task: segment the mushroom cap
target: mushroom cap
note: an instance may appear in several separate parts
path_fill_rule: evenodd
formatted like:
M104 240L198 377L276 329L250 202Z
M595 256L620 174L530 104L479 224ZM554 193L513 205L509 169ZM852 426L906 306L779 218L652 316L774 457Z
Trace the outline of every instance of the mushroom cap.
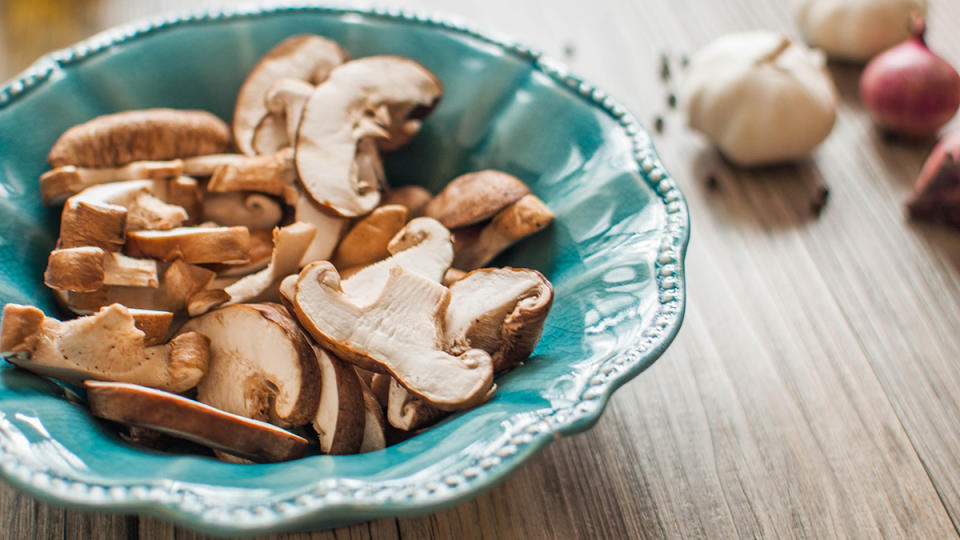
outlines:
M553 288L550 282L537 270L508 268L484 268L471 272L450 286L450 301L445 316L445 326L448 348L452 353L471 348L479 348L489 353L493 360L495 372L501 372L511 368L531 354L540 338L546 318L552 305L553 297Z
M459 228L492 218L499 211L531 192L521 180L504 172L493 170L483 170L462 175L449 182L443 190L429 202L424 210L424 215L436 219L449 228Z
M428 190L422 187L413 185L406 186L394 187L387 190L381 198L381 206L396 204L406 207L408 212L408 219L412 219L423 216L427 204L429 203L433 196Z
M389 257L390 253L387 248L390 241L405 225L407 218L407 208L400 205L385 205L379 207L356 223L347 233L339 243L331 259L334 265L339 269L343 269L370 264Z
M272 85L279 79L290 78L316 82L325 78L330 70L346 61L348 57L345 51L335 42L315 35L297 35L286 39L267 52L251 70L238 93L233 120L233 133L236 144L242 153L249 155L256 155L253 145L254 131L268 113L265 101L266 94Z
M187 322L180 332L197 332L210 338L210 363L207 373L199 383L197 400L232 413L272 423L284 427L304 425L314 418L320 398L319 369L312 346L295 321L282 306L275 304L238 304L215 310Z
M230 131L224 122L209 112L196 110L144 109L104 115L70 128L62 134L53 146L48 156L48 162L52 168L73 165L79 167L118 167L135 161L162 160L225 152L230 143Z
M377 206L380 197L378 181L359 177L357 162L358 144L364 137L389 135L382 124L391 122L388 107L404 104L433 106L442 94L442 86L430 71L410 59L392 56L373 56L351 61L334 69L327 80L319 85L304 106L296 146L296 165L301 180L312 199L346 217L354 217L368 213Z
M247 459L271 462L297 459L304 456L309 443L306 439L270 424L232 414L175 394L128 383L86 381L85 386L91 411L94 416L134 426L151 429L176 437L188 440Z

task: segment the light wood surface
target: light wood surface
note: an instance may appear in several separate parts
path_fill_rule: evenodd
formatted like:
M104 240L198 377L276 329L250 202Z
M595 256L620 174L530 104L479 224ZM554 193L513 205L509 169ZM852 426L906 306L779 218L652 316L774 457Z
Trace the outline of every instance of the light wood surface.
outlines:
M528 43L569 64L579 74L612 93L649 126L662 115L665 130L654 138L660 153L689 200L693 229L687 265L689 301L686 321L673 346L653 367L617 392L596 428L585 434L556 442L492 491L453 508L425 516L372 522L321 533L279 536L283 538L610 538L847 537L956 538L960 511L960 231L905 222L902 204L932 142L908 143L886 140L873 129L857 99L858 66L831 66L843 99L838 122L828 141L806 163L747 172L732 168L683 126L682 114L669 108L666 100L682 70L679 59L722 32L769 27L796 36L788 3L782 0L674 1L591 0L485 1L404 0L379 3L451 14ZM6 0L0 7L0 75L10 77L36 56L108 26L165 10L213 4L204 0L178 0L161 7L145 1ZM0 536L12 538L198 538L193 533L152 518L101 516L64 511L0 486ZM929 44L960 67L960 1L931 0ZM829 185L829 203L818 218L809 207L820 184ZM665 84L659 77L662 54L671 58L673 77ZM48 21L58 32L36 32L29 21Z

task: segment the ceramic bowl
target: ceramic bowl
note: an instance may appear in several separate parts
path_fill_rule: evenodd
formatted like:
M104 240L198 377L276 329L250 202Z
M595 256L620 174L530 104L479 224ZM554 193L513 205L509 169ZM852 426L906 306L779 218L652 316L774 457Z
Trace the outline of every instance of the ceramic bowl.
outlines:
M448 418L424 433L382 451L356 456L314 456L288 463L245 466L222 463L206 457L153 452L125 443L107 425L90 417L79 399L65 400L60 386L7 365L0 366L0 472L11 484L41 499L81 509L150 514L205 532L232 534L330 527L372 518L428 512L468 498L495 484L557 437L583 431L595 423L613 391L652 364L674 337L682 320L685 294L683 267L689 216L683 196L661 163L645 130L612 98L533 50L441 19L403 12L302 6L183 14L110 30L69 49L52 53L0 90L0 301L35 305L56 313L54 301L42 283L42 273L57 233L58 210L41 206L37 185L49 149L62 130L101 114L147 107L205 108L229 121L235 95L246 73L263 53L287 36L314 32L338 41L353 57L393 53L412 57L436 73L445 86L444 98L413 143L387 159L388 178L396 185L419 183L435 190L460 173L486 168L504 169L525 181L557 214L552 227L506 252L495 263L540 269L555 285L556 298L539 346L527 363L500 378L494 400Z

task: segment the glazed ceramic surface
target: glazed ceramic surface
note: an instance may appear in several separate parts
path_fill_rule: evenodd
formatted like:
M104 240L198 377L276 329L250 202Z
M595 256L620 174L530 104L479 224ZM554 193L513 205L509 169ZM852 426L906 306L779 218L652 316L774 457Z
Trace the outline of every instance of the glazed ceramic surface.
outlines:
M646 133L618 103L538 53L435 18L399 12L302 6L182 15L108 31L70 49L51 54L0 91L0 301L33 304L57 314L52 297L42 284L42 271L57 234L58 210L41 206L36 184L52 142L68 127L101 114L145 107L205 108L230 121L234 97L247 71L265 51L289 35L310 32L336 39L354 58L381 53L410 56L435 72L445 85L444 99L411 145L387 158L388 179L395 185L417 183L436 190L458 174L483 168L502 169L523 179L557 214L553 226L507 251L495 263L540 269L554 283L557 295L540 344L526 364L497 379L499 389L492 402L448 418L427 432L383 451L353 456L313 456L290 463L245 466L222 463L206 457L153 452L124 443L109 426L89 416L79 396L67 400L58 384L0 364L0 471L9 482L38 497L79 508L146 513L212 533L246 533L328 527L371 518L425 512L468 498L493 485L555 438L587 429L597 420L612 392L654 362L679 329L684 307L683 257L688 235L687 207L675 184L663 168Z

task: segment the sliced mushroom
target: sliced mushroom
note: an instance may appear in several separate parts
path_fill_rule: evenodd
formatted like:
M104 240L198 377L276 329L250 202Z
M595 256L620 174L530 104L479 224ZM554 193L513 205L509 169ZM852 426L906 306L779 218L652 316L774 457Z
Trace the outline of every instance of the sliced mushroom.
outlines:
M392 188L387 190L381 199L381 206L396 204L402 205L407 208L408 219L412 219L423 216L426 207L433 197L429 191L419 186L410 185Z
M371 303L359 304L342 290L339 276L330 262L314 262L302 270L296 284L293 303L297 317L310 334L323 346L341 358L373 371L390 373L407 388L436 406L446 409L466 408L483 399L492 385L492 362L488 354L479 350L469 350L456 357L442 351L442 319L450 293L441 285L401 267L392 268L385 286Z
M154 181L154 195L169 204L181 207L186 211L188 218L184 225L190 225L198 222L202 214L203 194L196 179L186 176L181 176L173 179L158 181Z
M315 225L317 232L311 244L301 261L301 266L320 260L328 260L331 256L339 241L342 233L348 222L346 218L341 217L315 202L311 197L305 194L300 194L294 206L294 220Z
M268 196L260 193L233 192L231 193L208 193L203 202L203 213L205 218L213 221L222 226L244 226L250 229L270 229L278 224L282 220L283 214L283 209L280 203Z
M350 366L319 348L314 348L319 365L321 386L320 402L312 423L319 437L321 449L325 454L356 454L361 448L364 436L365 407L361 381Z
M6 353L26 353L12 355L8 359L17 366L39 374L75 383L90 379L134 383L175 392L182 392L194 387L207 369L208 359L207 339L195 333L184 333L166 344L149 347L145 346L145 333L136 327L134 317L126 307L117 303L104 308L93 315L64 322L46 316L36 308L7 303L0 326L0 349Z
M388 375L383 373L374 373L370 381L370 387L372 394L376 397L382 408L388 407L389 391L391 384L394 379Z
M554 215L546 205L533 194L529 194L502 210L479 233L475 241L467 243L456 252L453 263L454 267L468 270L472 270L486 265L500 253L518 241L543 229L552 222Z
M365 411L363 422L363 434L358 453L366 453L379 450L386 447L386 422L383 410L378 400L365 382L361 381L363 400Z
M132 309L143 309L176 312L185 311L187 301L190 297L210 284L215 277L215 273L207 269L177 260L168 266L161 276L159 287L154 288L127 286L105 286L93 292L76 292L58 291L59 297L68 309L78 314L88 314L114 303L118 303Z
M239 162L245 161L250 158L244 154L232 153L224 153L222 154L213 154L196 156L183 159L183 174L190 177L210 177L216 169L222 166L229 165Z
M522 181L513 176L496 170L483 170L462 175L449 182L443 190L427 204L423 214L436 219L450 229L462 227L490 219L503 209L519 200L531 191Z
M307 100L316 88L311 84L302 80L287 78L278 80L272 85L265 95L265 104L268 110L274 115L281 115L284 120L286 131L286 140L289 146L295 143L303 108Z
M191 156L224 152L230 144L230 130L220 119L208 112L196 110L146 109L104 115L73 127L64 132L56 142L48 155L48 161L52 169L70 165L81 167L120 167L136 161L169 160Z
M430 218L417 218L406 225L391 240L387 248L392 255L388 258L354 272L349 278L343 280L342 285L343 291L359 306L367 305L377 298L387 282L392 268L401 267L439 284L445 272L449 268L453 255L452 241L449 231L436 221Z
M316 231L314 226L300 222L273 230L273 251L270 262L264 270L245 276L221 290L210 290L202 291L199 297L192 298L187 308L192 317L204 313L216 305L226 305L250 302L279 301L279 281L288 275L295 274L299 268L299 263L311 243Z
M234 112L233 125L234 140L242 153L249 155L255 155L252 144L254 131L268 113L265 102L265 95L275 81L286 78L317 82L326 78L326 74L336 66L341 64L347 60L347 55L335 42L313 35L299 35L288 38L266 53L249 73L238 94Z
M439 99L443 89L436 77L421 65L409 59L389 56L373 56L351 61L334 69L327 80L318 85L304 107L296 144L296 165L299 176L311 197L319 203L346 217L354 217L368 213L380 203L379 179L360 179L356 160L359 141L369 137L388 137L391 123L405 124L405 119L391 119L389 108L433 107Z
M197 332L209 338L211 355L207 373L199 383L197 400L232 413L286 427L303 425L311 421L316 413L320 398L320 377L318 363L312 346L295 321L282 306L274 304L239 304L218 309L187 322L180 332Z
M132 384L94 381L87 381L85 385L92 414L101 418L143 428L154 430L258 462L276 462L297 459L304 456L309 444L306 439L270 424L236 415L175 394Z
M144 345L149 346L158 345L166 342L173 322L174 313L167 311L137 309L127 308L133 318L136 328L140 330L144 333Z
M272 154L284 148L292 146L286 131L286 123L285 116L280 113L268 113L255 128L252 141L252 147L255 152L260 155Z
M415 430L425 426L442 417L444 412L411 393L394 379L390 379L389 392L387 400L387 422L395 428L407 431Z
M365 266L387 258L392 254L386 249L391 240L404 226L407 220L407 209L400 205L385 205L377 208L370 214L358 221L341 240L330 261L339 269L343 269L358 266Z
M213 192L244 191L256 191L281 196L291 205L297 196L294 184L296 177L296 170L294 166L294 152L292 148L284 148L272 154L246 158L221 165L214 170L211 178L207 185L207 190Z
M139 287L158 287L157 263L153 260L131 258L115 252L107 252L100 248L90 246L53 250L49 256L47 268L44 275L45 284L50 288L78 292L91 292L99 289L105 285L119 285Z
M535 270L507 268L486 268L471 272L450 287L450 303L445 314L445 325L448 351L455 353L473 348L483 349L491 355L496 373L512 368L531 354L540 338L546 318L553 302L553 287L543 275Z
M245 227L181 227L175 229L160 231L133 231L128 234L125 249L127 254L137 257L149 257L165 261L180 259L188 263L217 263L236 264L248 262L250 241L249 230Z
M45 205L57 204L88 187L99 184L138 179L150 179L159 180L179 176L183 171L183 163L180 159L170 161L148 161L134 162L119 168L85 168L69 165L56 168L43 174L40 178L40 189L42 200Z
M274 243L272 229L252 229L250 233L250 247L248 254L250 259L248 263L230 265L224 264L211 264L205 266L217 273L218 278L224 278L241 277L261 270L269 264L272 256Z

